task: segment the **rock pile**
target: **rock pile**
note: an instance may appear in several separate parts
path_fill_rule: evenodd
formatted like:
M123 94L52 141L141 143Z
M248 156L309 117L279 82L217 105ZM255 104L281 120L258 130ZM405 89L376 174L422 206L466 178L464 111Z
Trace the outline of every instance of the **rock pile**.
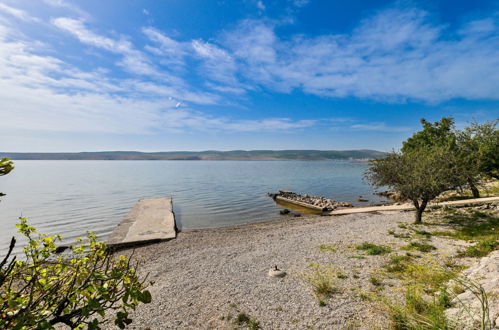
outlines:
M277 194L273 194L269 193L268 195L274 199L278 196L291 200L300 202L322 208L323 211L331 211L339 207L353 207L352 203L344 202L340 202L326 198L322 197L305 194L303 195L292 192L290 191L282 190Z

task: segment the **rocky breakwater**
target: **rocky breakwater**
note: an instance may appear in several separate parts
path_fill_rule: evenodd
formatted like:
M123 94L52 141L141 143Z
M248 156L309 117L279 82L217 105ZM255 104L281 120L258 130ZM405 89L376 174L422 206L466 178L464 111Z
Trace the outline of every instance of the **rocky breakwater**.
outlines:
M322 210L324 212L332 211L338 208L343 207L353 207L352 203L346 202L340 202L330 199L324 197L314 196L306 194L302 195L290 191L284 190L280 190L278 194L269 193L268 196L272 197L275 200L283 200L287 202L297 202L298 205L305 207L309 206L313 208Z

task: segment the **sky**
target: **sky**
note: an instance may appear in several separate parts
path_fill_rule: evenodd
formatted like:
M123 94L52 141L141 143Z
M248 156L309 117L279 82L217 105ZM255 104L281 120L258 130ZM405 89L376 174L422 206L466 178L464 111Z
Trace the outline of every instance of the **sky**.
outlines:
M156 151L192 150L317 149L324 150L373 149L386 151L399 148L402 142L420 128L420 118L436 121L445 116L453 116L459 129L473 121L487 121L499 118L499 1L426 0L422 1L228 0L80 0L0 0L0 152L66 152L123 150Z

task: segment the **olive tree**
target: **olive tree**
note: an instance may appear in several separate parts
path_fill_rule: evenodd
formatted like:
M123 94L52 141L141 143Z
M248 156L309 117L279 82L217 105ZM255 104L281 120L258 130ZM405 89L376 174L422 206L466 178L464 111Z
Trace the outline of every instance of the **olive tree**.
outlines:
M464 176L465 181L471 190L474 197L477 198L481 196L477 187L482 179L486 177L492 177L499 178L499 131L496 129L497 121L491 121L481 124L473 122L462 130L456 132L458 162L461 169L460 173Z
M414 150L403 152L391 152L384 158L370 161L371 166L366 172L365 176L375 187L388 187L399 193L402 199L411 201L416 210L415 219L415 223L422 223L422 215L427 206L428 202L435 198L442 192L455 187L460 184L459 178L455 164L455 154L447 148L434 146L426 148L415 148Z

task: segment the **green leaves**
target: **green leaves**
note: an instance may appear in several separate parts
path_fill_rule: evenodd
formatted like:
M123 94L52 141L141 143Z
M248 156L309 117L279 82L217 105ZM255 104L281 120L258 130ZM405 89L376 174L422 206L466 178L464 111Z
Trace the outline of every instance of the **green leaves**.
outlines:
M61 236L49 236L37 233L34 227L29 226L25 218L21 218L17 228L28 240L24 249L25 259L14 263L11 272L3 272L4 262L0 267L0 272L7 276L0 288L0 328L37 329L53 329L55 324L65 324L75 329L87 327L91 329L99 329L101 324L112 320L122 329L132 322L128 315L128 309L134 310L140 303L150 303L152 299L150 292L146 290L145 280L140 279L130 260L124 256L115 256L109 253L106 244L97 241L97 237L91 233L71 247L70 257L56 256L56 242L61 240Z
M151 303L152 299L152 297L149 291L146 290L142 292L139 295L138 299L139 301L147 304L147 303Z

